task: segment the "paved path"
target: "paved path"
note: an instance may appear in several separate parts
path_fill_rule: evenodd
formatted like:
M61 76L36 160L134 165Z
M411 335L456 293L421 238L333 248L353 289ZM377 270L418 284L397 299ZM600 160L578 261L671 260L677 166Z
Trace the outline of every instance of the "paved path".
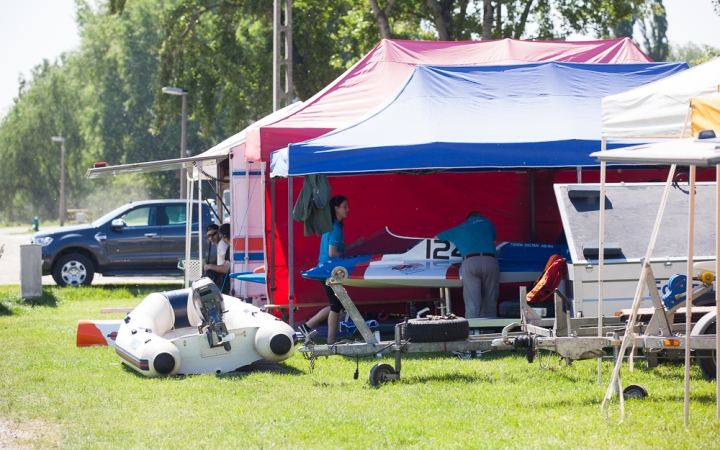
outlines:
M10 227L8 228L0 228L0 246L4 245L4 252L0 258L0 285L20 285L20 246L30 243L32 235L27 227ZM105 277L96 273L92 284L123 284L130 283L139 284L176 282L181 282L183 278L175 277ZM50 275L42 276L42 285L55 285L54 281ZM42 231L47 231L49 228L43 228Z

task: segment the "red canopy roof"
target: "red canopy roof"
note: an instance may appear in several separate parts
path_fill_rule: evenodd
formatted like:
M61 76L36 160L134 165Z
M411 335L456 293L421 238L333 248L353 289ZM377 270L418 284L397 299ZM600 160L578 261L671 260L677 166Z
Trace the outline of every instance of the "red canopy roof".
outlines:
M491 41L420 41L382 40L376 47L345 73L290 114L270 124L247 130L245 158L250 161L268 161L271 152L295 143L320 136L328 132L354 122L365 113L377 106L394 92L418 64L458 66L465 65L499 65L520 64L547 61L602 63L638 63L653 62L629 38L621 39L571 42L565 41L524 41L508 39Z

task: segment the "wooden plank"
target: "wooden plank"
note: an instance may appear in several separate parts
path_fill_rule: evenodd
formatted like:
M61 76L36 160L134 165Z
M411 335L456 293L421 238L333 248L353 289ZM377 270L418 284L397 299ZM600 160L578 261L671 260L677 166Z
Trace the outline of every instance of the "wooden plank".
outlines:
M103 314L126 313L127 313L131 312L134 308L102 308L100 312Z

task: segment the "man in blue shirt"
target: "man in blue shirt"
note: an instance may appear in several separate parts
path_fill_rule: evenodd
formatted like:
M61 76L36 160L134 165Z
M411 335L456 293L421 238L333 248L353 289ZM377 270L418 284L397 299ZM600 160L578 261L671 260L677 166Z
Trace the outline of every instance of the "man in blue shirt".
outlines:
M499 295L499 264L497 259L495 246L496 232L495 228L491 221L479 212L475 211L468 214L465 223L437 234L436 239L452 242L458 249L463 259L461 270L463 285L463 294L465 305L465 318L484 318L497 316L497 302Z

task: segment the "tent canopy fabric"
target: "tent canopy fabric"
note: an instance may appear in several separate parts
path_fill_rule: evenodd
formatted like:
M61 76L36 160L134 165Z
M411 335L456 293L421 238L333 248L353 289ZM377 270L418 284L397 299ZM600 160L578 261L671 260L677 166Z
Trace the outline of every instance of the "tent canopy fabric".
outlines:
M645 84L685 70L688 66L683 63L643 64L582 64L549 62L516 66L436 67L419 65L394 96L358 123L307 142L289 145L288 154L289 167L281 168L282 156L276 157L271 176L293 176L314 173L336 174L447 169L498 168L540 168L598 165L589 153L600 148L600 126L601 98Z
M692 135L695 136L702 130L713 130L717 136L720 136L720 93L714 93L693 98L690 103L692 114Z
M602 136L609 138L638 137L679 137L685 121L690 100L694 97L718 92L720 85L720 57L673 76L632 90L607 97L602 101Z
M260 127L254 127L248 131L245 158L251 161L269 161L271 152L285 147L291 143L302 142L355 122L359 117L378 106L400 86L411 73L415 65L467 66L524 64L547 61L556 61L592 63L643 63L652 61L628 38L621 39L571 42L563 41L522 41L509 39L490 41L463 41L459 42L383 40L371 51L341 76L306 102L303 107L286 117Z
M591 156L596 158L600 161L645 164L651 165L655 164L668 165L674 164L683 165L712 166L720 163L720 139L703 139L686 138L667 140L663 142L630 147L602 152L594 152Z

